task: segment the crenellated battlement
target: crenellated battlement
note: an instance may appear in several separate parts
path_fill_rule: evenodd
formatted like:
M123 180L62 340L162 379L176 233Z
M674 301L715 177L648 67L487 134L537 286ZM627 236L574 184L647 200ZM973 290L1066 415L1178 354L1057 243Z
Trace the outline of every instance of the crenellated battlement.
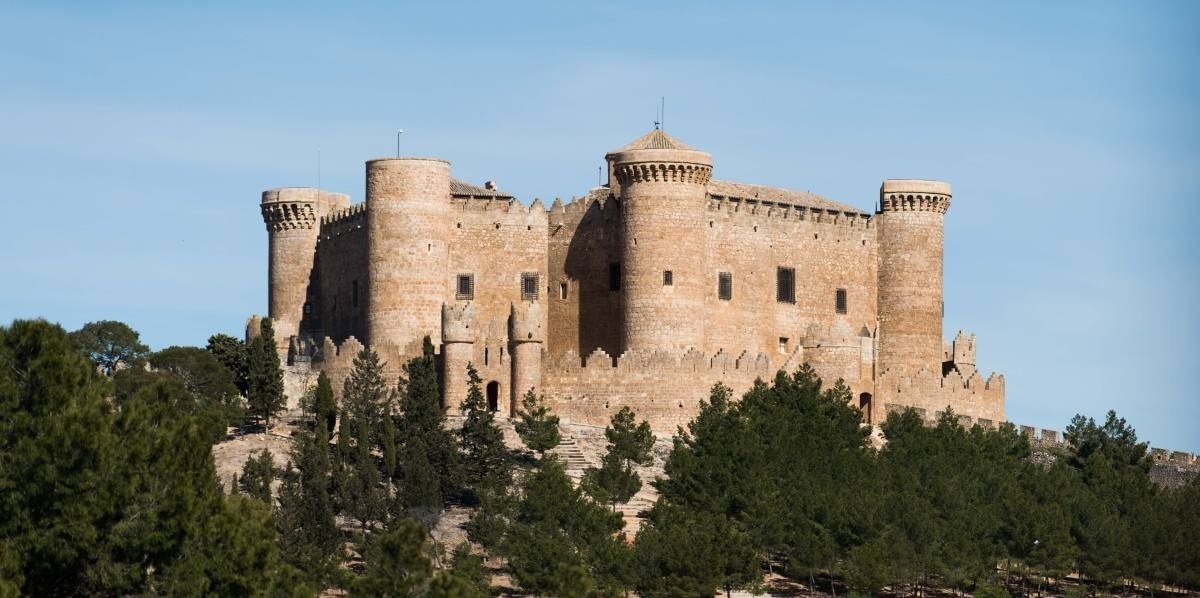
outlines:
M326 216L321 218L321 238L326 239L339 236L362 229L366 226L366 203L359 203L333 212Z
M547 222L547 212L540 200L536 199L529 207L514 199L492 198L453 198L450 203L449 217L454 227L460 228L467 224L479 226L520 227L531 231L531 227L544 228Z
M566 372L595 371L602 373L613 372L649 372L679 374L694 374L706 372L721 373L740 372L765 379L773 375L770 359L762 352L752 353L746 350L736 354L721 349L710 357L693 348L681 352L660 350L650 351L628 350L615 359L602 349L597 348L584 358L571 349L547 363L547 369Z
M731 197L710 194L706 205L709 212L727 214L731 216L750 216L783 222L823 224L859 229L871 229L875 227L871 216L863 213L829 208L814 207L753 198Z

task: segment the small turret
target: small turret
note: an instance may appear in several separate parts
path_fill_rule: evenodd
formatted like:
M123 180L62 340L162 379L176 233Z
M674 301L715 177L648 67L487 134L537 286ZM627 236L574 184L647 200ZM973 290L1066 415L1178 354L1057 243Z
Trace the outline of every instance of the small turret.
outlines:
M511 363L512 370L511 403L507 409L501 407L500 411L512 415L524 394L532 389L536 393L541 392L541 380L543 348L545 336L545 319L541 305L536 301L523 301L511 304L511 314L509 320L509 337L512 345L510 351L512 356Z
M959 331L956 336L951 345L951 360L956 368L962 375L964 379L969 378L976 370L976 338L974 334L967 335L963 331Z
M441 312L441 327L443 367L443 407L452 413L457 413L466 398L469 386L467 367L473 359L475 336L475 309L472 303L464 301L453 304L443 304Z

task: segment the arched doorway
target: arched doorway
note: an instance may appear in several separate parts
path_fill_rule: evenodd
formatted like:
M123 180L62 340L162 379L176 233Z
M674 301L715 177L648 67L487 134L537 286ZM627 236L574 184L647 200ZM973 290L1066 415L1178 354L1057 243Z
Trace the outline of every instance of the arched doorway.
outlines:
M859 407L863 415L863 421L866 423L873 423L872 416L872 396L868 393L862 393L859 397Z
M498 411L499 383L495 381L490 381L486 387L486 394L488 410L494 412Z

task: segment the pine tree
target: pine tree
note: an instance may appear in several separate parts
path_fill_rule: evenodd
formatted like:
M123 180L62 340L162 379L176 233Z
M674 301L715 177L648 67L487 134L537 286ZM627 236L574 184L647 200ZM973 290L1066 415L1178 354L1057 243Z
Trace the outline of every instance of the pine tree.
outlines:
M268 449L263 449L258 456L249 458L244 464L240 481L240 490L247 495L260 500L268 505L272 505L272 498L271 485L276 476L276 472L272 455Z
M545 405L544 398L539 398L531 388L523 395L521 408L517 412L518 420L514 426L516 431L524 444L530 449L537 452L541 458L548 451L557 446L561 440L561 433L559 427L559 418L551 413L549 407Z
M364 556L366 571L351 587L351 596L407 596L433 598L449 598L453 597L480 598L488 595L474 587L471 579L454 571L435 571L428 556L430 549L427 543L425 529L417 522L410 520L402 520L392 529L368 543Z
M438 491L444 499L458 495L463 485L462 466L454 435L445 428L445 413L442 407L437 365L430 340L425 338L423 354L410 360L404 367L405 375L398 382L396 392L401 412L394 417L397 438L405 445L419 439L424 446L424 451L408 451L401 449L396 467L404 477L415 465L407 462L405 456L423 453L435 473L438 484Z
M210 353L232 373L235 385L241 394L246 395L249 389L248 377L249 373L249 356L247 344L231 336L224 334L216 334L209 337L207 342L206 349Z
M467 364L469 382L468 395L462 406L462 412L465 417L462 427L459 431L459 443L463 453L464 463L465 482L474 494L478 494L482 485L507 486L512 481L512 468L508 451L504 444L502 431L496 426L494 413L488 409L481 387L481 379L473 365Z
M145 357L149 350L147 346L141 343L139 334L123 322L107 320L87 323L80 329L71 333L69 337L73 345L91 359L105 374L110 376L121 366L129 366Z
M268 428L272 417L283 408L285 399L283 392L282 371L274 338L273 327L270 319L263 319L260 335L251 342L248 351L248 395L247 400L250 414L262 420Z
M599 501L611 504L614 512L617 504L627 503L641 488L641 481L633 466L650 464L653 459L651 452L655 438L647 421L635 425L635 416L632 410L626 406L612 416L610 426L606 427L605 434L609 442L600 468L590 467L585 471L582 483L585 490Z
M338 453L341 460L338 493L342 509L358 521L365 536L371 523L384 519L388 497L383 484L384 478L371 452L380 445L379 434L386 388L382 376L382 366L375 352L365 347L354 359L354 369L344 385L343 396L343 411L339 426Z
M330 483L329 443L326 428L318 423L312 431L302 430L295 439L289 464L283 476L275 518L282 558L301 571L318 587L324 587L333 581L340 560L342 540L335 521Z
M573 485L562 464L555 456L542 459L541 465L529 473L521 487L521 498L514 506L501 548L513 577L526 592L572 595L583 587L597 587L608 593L619 592L630 586L630 553L622 534L616 534L623 526L622 517L594 501Z
M8 327L0 327L0 425L0 510L0 538L23 579L21 592L27 595L62 595L82 587L89 565L98 558L99 544L113 506L110 489L119 444L111 429L112 413L106 400L106 383L91 363L72 346L62 328L41 320L17 321Z
M317 424L326 426L326 436L330 436L334 433L337 417L337 406L331 383L326 374L323 370L318 376L316 388L314 394L314 408Z

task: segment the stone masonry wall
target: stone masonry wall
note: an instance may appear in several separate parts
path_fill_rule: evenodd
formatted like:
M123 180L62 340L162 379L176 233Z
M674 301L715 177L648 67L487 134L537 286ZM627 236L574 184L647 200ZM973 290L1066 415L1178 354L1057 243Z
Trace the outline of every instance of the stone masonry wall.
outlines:
M859 337L871 338L875 325L876 293L876 246L874 229L867 215L807 209L722 198L709 199L704 228L708 233L709 270L705 306L706 333L705 352L713 354L721 350L747 349L753 352L790 355L802 346L846 347L839 357L828 356L828 363L843 362L827 372L818 371L829 384L835 380L834 371L847 374L846 381L857 387L870 385L870 370L862 371ZM795 269L795 303L779 302L776 294L777 270L781 266ZM718 272L729 272L732 277L732 299L728 301L718 299ZM837 314L835 299L838 288L846 291L846 314Z
M638 419L647 419L657 433L670 435L680 426L684 426L698 414L700 401L708 399L713 384L721 382L733 389L736 398L750 388L756 378L768 380L775 374L766 355L720 353L709 358L698 351L637 353L629 352L615 360L602 350L596 350L583 361L571 350L545 367L543 383L548 404L565 422L605 426L622 407L628 406L636 412Z

